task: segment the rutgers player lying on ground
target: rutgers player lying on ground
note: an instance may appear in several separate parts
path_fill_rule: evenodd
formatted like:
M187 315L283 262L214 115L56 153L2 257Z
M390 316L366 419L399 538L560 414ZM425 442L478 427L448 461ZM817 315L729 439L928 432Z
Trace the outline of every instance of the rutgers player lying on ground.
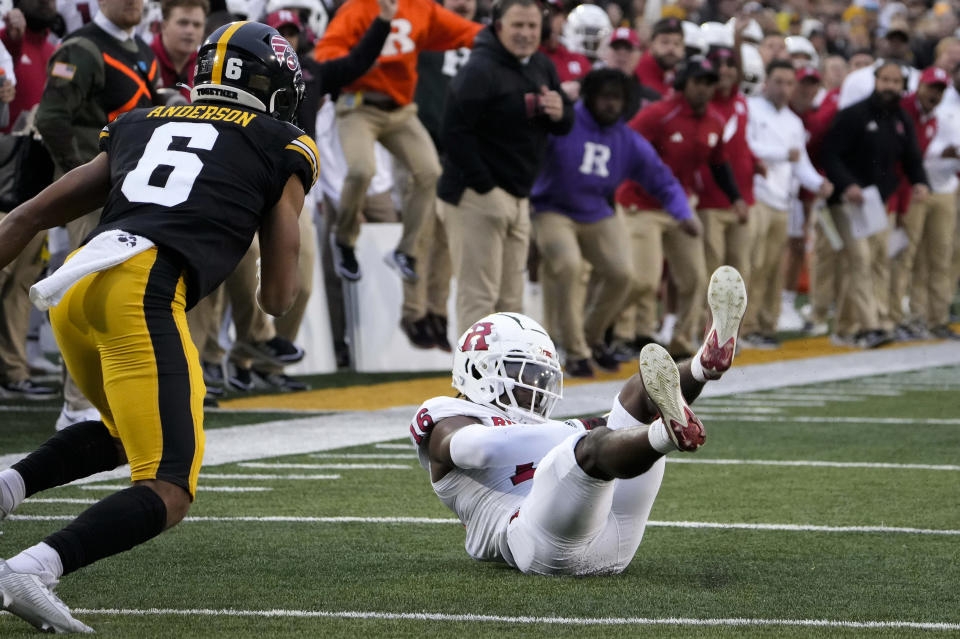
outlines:
M638 373L625 383L606 417L555 421L549 415L562 395L562 373L553 342L539 324L524 315L498 312L480 320L461 336L454 356L453 385L460 393L459 398L435 397L421 405L410 427L422 465L429 470L434 491L466 527L466 552L476 560L502 561L526 573L584 575L611 574L625 571L637 550L664 473L665 455L675 451L693 452L705 442L704 427L688 406L700 393L707 380L717 380L732 364L739 325L746 306L746 291L738 271L723 265L712 275L707 296L714 320L706 341L693 358L678 367L661 345L649 344L640 352Z

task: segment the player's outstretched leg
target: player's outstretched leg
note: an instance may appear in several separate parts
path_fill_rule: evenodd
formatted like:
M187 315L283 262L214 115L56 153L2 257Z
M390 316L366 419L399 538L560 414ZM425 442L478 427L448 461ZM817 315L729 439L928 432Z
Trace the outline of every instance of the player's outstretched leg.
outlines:
M707 296L712 315L712 323L704 343L691 361L691 372L695 380L701 382L718 379L732 366L740 325L747 305L747 296L743 279L737 270L730 266L725 265L718 268L711 276Z
M75 632L88 633L94 632L92 628L73 618L68 607L53 593L52 588L57 582L52 578L46 581L39 575L26 573L14 572L4 560L0 560L0 607L25 620L41 631L61 633Z
M101 472L114 469L125 462L125 458L116 440L112 438L102 421L77 423L59 431L36 450L9 468L0 472L0 520L2 520L26 498L38 492Z
M657 344L648 344L642 349L639 359L640 376L647 396L657 408L660 417L651 424L648 434L650 445L659 452L665 453L675 450L693 452L705 442L705 431L703 425L690 408L681 389L680 371L672 358L665 349Z

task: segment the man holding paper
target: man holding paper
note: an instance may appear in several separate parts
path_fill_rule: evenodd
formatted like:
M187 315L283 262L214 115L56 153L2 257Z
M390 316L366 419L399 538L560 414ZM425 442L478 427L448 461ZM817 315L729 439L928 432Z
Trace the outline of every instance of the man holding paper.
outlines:
M885 204L898 186L897 164L912 186L914 201L921 201L928 196L929 190L913 123L899 103L909 69L894 60L884 60L875 68L876 86L870 97L838 112L824 143L823 159L828 179L835 185L834 195L829 201L831 212L844 244L841 252L842 276L833 341L864 348L873 348L891 342L890 325L884 325L889 297L889 259L887 255L887 221Z

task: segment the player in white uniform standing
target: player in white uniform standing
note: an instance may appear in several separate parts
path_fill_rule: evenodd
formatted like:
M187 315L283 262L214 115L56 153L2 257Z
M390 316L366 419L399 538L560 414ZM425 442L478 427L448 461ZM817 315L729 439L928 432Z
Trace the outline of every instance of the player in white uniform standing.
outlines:
M629 565L638 547L663 476L666 454L675 451L693 452L706 440L703 425L688 407L709 380L718 379L732 364L738 332L746 304L746 292L739 272L724 265L712 275L707 296L714 320L704 344L693 358L678 367L663 348L653 343L643 348L639 360L639 373L625 383L607 416L583 420L552 421L549 415L562 395L562 371L553 342L539 324L522 314L496 313L479 320L461 336L454 354L453 383L461 398L437 397L422 403L409 427L422 464L430 473L434 492L465 524L467 553L476 560L502 561L526 573L585 575L620 573Z

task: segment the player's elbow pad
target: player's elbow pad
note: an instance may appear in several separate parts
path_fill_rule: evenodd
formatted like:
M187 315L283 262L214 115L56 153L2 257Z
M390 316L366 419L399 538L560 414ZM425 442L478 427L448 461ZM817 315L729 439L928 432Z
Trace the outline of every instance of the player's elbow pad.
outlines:
M479 424L471 424L456 431L450 439L450 457L456 467L470 469L476 469L488 467L492 460L497 458L497 452L499 436L495 429Z

